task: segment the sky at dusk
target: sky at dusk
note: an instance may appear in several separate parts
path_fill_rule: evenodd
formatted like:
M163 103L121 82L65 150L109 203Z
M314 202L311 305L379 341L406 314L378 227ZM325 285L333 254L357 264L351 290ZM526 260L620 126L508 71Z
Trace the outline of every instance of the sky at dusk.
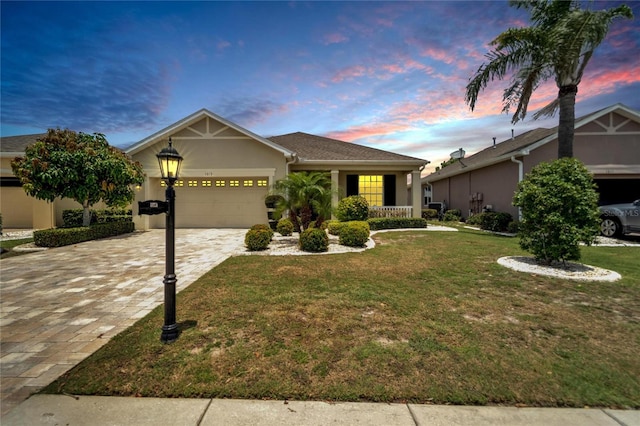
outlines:
M49 128L64 128L91 133L104 133L112 145L124 148L203 108L265 137L299 131L320 135L430 160L426 173L450 157L449 153L461 147L471 154L490 145L494 136L499 142L533 128L557 126L557 117L531 122L530 115L557 96L554 81L538 89L530 104L528 119L512 126L510 115L502 114L502 92L509 81L493 82L481 95L473 113L464 102L465 86L486 58L490 41L505 29L529 24L527 11L512 8L504 1L342 2L0 2L1 25L1 79L0 122L2 136L45 132ZM618 102L640 111L640 1L627 1L637 18L616 20L587 68L578 93L576 111L578 117ZM593 9L611 8L621 2L599 1L587 3Z

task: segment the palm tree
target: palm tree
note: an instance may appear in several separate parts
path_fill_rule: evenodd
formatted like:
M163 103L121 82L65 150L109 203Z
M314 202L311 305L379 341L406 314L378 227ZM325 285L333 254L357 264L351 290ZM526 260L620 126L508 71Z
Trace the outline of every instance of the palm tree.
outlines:
M326 172L297 172L291 173L285 178L277 181L272 192L283 197L278 202L276 206L276 216L281 215L287 211L296 231L299 232L308 228L313 220L318 227L331 215L331 178Z
M467 86L465 100L473 111L479 94L494 78L501 80L508 74L513 73L512 81L503 96L503 112L508 112L511 106L517 106L511 122L515 124L526 116L528 104L533 91L542 83L553 76L559 89L557 98L534 115L534 120L544 116L552 116L559 108L558 147L558 158L573 156L573 142L575 119L575 99L584 71L596 48L604 40L612 20L619 17L632 18L633 14L629 6L623 5L606 10L596 11L581 9L578 0L511 0L510 5L529 10L533 25L525 28L511 28L498 35L490 44L495 48L487 54L490 63L482 64Z

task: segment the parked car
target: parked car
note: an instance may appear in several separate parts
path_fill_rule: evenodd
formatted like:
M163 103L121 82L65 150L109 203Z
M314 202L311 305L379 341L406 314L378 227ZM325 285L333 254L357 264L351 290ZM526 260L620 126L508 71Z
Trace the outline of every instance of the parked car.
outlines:
M640 198L631 203L600 206L599 208L601 216L601 224L600 228L602 236L611 237L628 234L634 232L640 232Z

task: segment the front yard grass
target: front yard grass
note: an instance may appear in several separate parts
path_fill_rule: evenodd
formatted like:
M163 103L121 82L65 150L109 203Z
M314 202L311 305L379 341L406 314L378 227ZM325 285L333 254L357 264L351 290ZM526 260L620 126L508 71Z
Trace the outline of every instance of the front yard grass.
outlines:
M0 247L8 251L0 254L0 259L21 255L28 253L29 252L21 252L13 250L14 247L25 244L33 242L33 238L25 238L27 239L22 239L6 240L0 241Z
M495 263L500 256L522 254L516 239L467 230L456 232L394 232L375 235L377 247L367 252L324 256L240 256L225 261L178 295L177 312L184 331L176 342L167 346L159 342L163 312L161 306L46 388L44 392L54 393L175 397L201 397L435 403L444 404L520 404L536 406L592 406L640 408L640 248L583 248L584 263L615 270L624 277L616 283L575 282L511 271Z

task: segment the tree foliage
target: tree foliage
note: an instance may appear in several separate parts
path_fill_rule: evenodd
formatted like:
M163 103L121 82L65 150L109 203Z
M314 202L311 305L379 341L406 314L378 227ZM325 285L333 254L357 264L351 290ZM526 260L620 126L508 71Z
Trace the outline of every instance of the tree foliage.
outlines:
M534 115L534 119L544 116L552 116L559 108L558 151L559 158L572 156L573 136L575 121L575 97L585 69L595 50L605 38L613 20L619 17L632 18L633 14L628 6L622 5L606 10L595 10L582 9L579 0L511 0L510 5L530 11L532 25L524 28L510 28L496 37L491 43L493 49L486 56L489 62L481 65L466 87L465 102L474 110L480 92L493 80L511 76L511 81L503 95L503 113L515 106L515 112L512 118L513 124L525 118L530 98L541 83L553 77L559 90L557 98Z
M45 136L26 148L24 157L16 157L11 164L14 175L19 178L23 188L27 194L41 200L54 201L57 197L73 199L84 207L83 225L88 227L90 218L89 208L101 200L109 207L124 207L135 199L132 185L141 185L144 181L144 173L141 165L131 160L121 151L109 145L104 135L96 133L92 135L69 130L49 129Z
M296 231L304 231L314 222L317 228L331 216L331 204L332 192L330 176L326 172L304 171L291 173L285 178L277 181L274 187L274 193L283 197L276 203L276 215L280 216L285 212L289 212L289 217L293 224Z
M555 261L580 260L579 243L591 244L599 232L598 194L591 175L584 165L578 159L564 158L552 162L539 164L519 183L512 203L522 209L522 219L519 225L520 246L533 254L539 262L549 264Z

